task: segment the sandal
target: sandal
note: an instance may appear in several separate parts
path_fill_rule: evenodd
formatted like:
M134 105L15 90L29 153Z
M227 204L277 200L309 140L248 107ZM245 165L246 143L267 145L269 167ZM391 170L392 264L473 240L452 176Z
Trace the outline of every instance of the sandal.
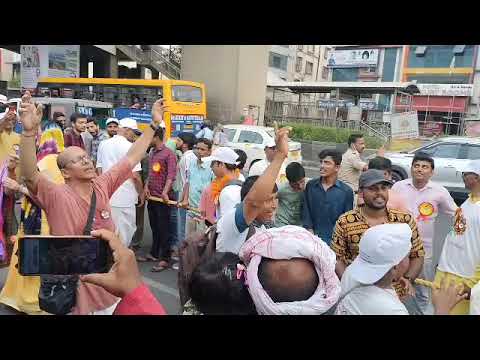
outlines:
M154 257L150 254L146 255L146 260L149 261L159 261L159 259Z
M151 272L161 272L169 268L169 263L165 261L159 261L161 262L157 265L152 267Z

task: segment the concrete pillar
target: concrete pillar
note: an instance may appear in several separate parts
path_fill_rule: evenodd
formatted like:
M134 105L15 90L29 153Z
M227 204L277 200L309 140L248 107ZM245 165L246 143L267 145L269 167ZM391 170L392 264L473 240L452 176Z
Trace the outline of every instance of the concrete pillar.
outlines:
M222 46L189 45L183 46L181 79L205 83L207 98L207 115L209 119L223 123L239 123L243 108L249 105L259 106L260 110L259 119L259 125L263 124L266 94L266 88L268 57L268 46L263 45L245 46L238 45Z
M118 78L118 61L116 56L111 54L107 53L107 61L106 61L108 77L113 78Z

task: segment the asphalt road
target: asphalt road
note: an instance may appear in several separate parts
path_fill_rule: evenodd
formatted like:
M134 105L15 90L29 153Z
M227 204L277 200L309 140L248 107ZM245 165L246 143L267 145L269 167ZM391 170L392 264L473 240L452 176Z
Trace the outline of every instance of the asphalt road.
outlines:
M176 280L177 282L177 271L172 269L166 270L160 273L152 273L150 270L154 263L139 263L140 268L145 282L150 288L160 303L162 303L168 314L179 314L180 308ZM446 218L440 215L437 219L437 226L434 244L434 261L438 261L443 243L445 237L450 228L451 224ZM145 216L144 250L148 251L151 241L151 232L148 220L148 216ZM306 167L306 177L313 178L318 177L318 168L312 167ZM5 306L0 304L0 315L14 315L19 313ZM0 288L2 288L6 278L8 269L0 269Z

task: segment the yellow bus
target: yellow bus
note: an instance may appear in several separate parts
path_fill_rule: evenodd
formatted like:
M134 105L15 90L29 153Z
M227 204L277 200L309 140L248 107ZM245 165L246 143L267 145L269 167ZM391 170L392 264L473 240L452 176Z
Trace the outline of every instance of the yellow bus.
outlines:
M137 120L141 129L146 127L150 123L151 117L150 113L152 104L159 98L163 98L169 109L165 116L166 137L174 136L180 132L184 131L197 133L206 117L206 97L204 84L189 81L177 80L154 80L132 79L100 78L39 78L35 96L59 97L99 101L113 104L113 116L120 118L131 117Z

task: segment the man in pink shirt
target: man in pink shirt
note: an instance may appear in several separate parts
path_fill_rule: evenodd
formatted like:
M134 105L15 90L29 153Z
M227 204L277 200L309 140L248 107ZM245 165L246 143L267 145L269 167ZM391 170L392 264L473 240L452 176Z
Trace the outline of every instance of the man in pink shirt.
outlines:
M65 180L65 184L57 185L40 173L37 168L35 139L42 116L42 110L40 105L34 105L29 92L22 97L21 112L21 120L23 127L20 148L22 156L20 164L27 187L33 200L45 211L52 235L81 235L86 224L93 191L96 195L96 209L93 225L93 229L105 228L111 231L115 230L109 203L109 199L122 183L133 176L132 171L135 165L139 163L152 141L154 133L162 121L164 108L161 100L157 101L152 108L152 124L132 146L124 158L108 171L97 177L91 158L87 154L84 149L73 146L68 148L58 156L57 161L58 166ZM111 308L118 300L115 296L94 285L84 283L80 281L78 286L76 305L72 311L73 314L88 314Z
M369 161L368 166L369 169L374 169L384 171L385 179L391 181L392 179L392 164L390 160L384 157L378 156ZM390 189L388 196L387 208L392 209L398 210L404 212L409 212L406 202L399 193ZM358 193L357 205L362 205L364 202L362 193Z
M402 195L402 198L406 201L409 211L414 217L417 223L421 238L423 239L425 252L425 257L423 269L420 277L430 281L434 281L435 271L435 265L432 260L435 218L441 213L450 216L454 216L457 206L446 188L429 180L433 177L434 167L434 160L426 154L419 153L414 156L412 163L411 172L412 178L406 179L395 183L392 190ZM416 286L416 299L420 308L424 313L427 311L432 312L430 289L422 286ZM413 282L414 279L407 279Z

